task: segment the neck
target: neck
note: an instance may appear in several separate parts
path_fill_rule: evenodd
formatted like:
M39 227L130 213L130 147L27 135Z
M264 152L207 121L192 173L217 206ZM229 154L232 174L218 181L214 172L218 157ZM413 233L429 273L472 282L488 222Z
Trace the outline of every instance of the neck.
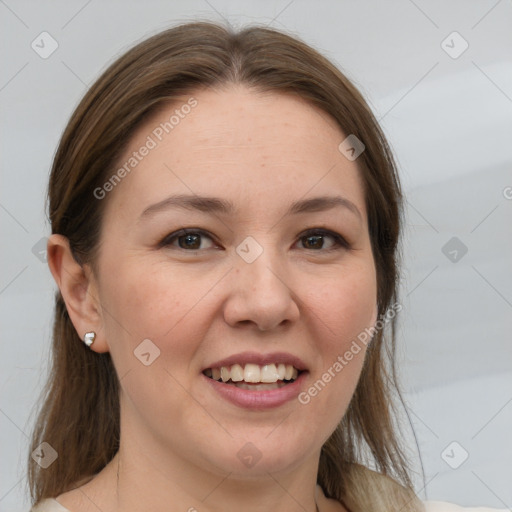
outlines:
M302 463L295 469L286 473L261 472L257 477L209 471L193 465L188 461L170 457L164 457L162 450L151 450L146 443L142 446L132 440L121 439L121 448L114 458L100 474L91 499L99 505L104 512L134 512L142 510L151 510L155 512L185 511L192 512L268 512L268 510L280 510L280 512L314 512L318 510L316 502L316 479L319 455ZM94 479L89 485L94 486Z

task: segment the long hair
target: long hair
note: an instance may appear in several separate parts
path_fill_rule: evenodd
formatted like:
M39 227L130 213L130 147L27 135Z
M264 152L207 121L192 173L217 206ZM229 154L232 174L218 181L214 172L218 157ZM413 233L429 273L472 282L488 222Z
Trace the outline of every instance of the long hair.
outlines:
M369 231L377 276L378 317L384 316L391 304L397 302L402 216L402 193L394 159L384 135L363 96L341 71L319 53L298 39L269 28L249 27L237 32L213 23L195 22L168 29L136 45L113 63L87 92L73 114L63 134L53 162L48 191L49 217L52 231L68 238L75 259L81 264L88 263L94 268L105 201L95 200L93 192L112 175L114 165L139 125L157 110L186 93L231 83L242 84L256 90L298 95L331 116L345 135L353 134L365 144L365 151L357 158L357 165L363 179ZM57 292L50 368L33 432L28 460L29 487L33 504L68 491L100 471L116 454L120 440L119 383L110 354L91 351L82 343L71 322L61 294ZM365 504L382 504L376 510L384 510L386 497L372 499L387 481L393 488L393 505L403 498L404 510L414 510L411 471L400 442L395 402L402 402L395 367L395 321L393 317L387 328L376 332L368 348L358 384L343 419L322 448L319 464L318 481L327 495L358 511ZM43 442L48 442L59 455L55 462L43 470L29 455ZM372 463L374 471L364 469Z

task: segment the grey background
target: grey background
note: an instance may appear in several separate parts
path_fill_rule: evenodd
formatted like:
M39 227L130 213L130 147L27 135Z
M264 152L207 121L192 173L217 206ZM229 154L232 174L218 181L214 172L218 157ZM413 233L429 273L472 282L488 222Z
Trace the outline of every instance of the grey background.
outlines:
M31 412L44 378L49 347L54 284L40 251L49 230L45 217L45 189L52 158L65 124L80 98L109 62L140 39L180 22L195 19L228 20L235 26L251 23L266 24L296 34L331 58L362 91L378 117L395 151L407 200L407 224L405 233L399 363L410 416L414 424L426 473L426 488L418 478L417 491L422 498L501 508L512 508L512 340L512 235L512 1L459 1L395 0L387 2L369 1L229 1L219 0L127 2L71 1L48 2L0 0L1 65L0 94L2 109L0 220L2 239L2 263L0 267L1 362L0 430L1 434L0 511L28 511L25 458L33 418ZM30 47L45 30L57 41L58 49L45 60ZM444 50L459 53L464 42L451 34L456 30L470 46L456 59ZM413 438L407 438L413 456Z

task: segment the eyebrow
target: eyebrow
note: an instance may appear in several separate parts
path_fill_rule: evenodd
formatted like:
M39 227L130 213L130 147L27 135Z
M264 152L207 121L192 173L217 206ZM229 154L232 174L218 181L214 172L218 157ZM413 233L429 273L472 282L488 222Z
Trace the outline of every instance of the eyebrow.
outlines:
M177 208L189 210L197 210L206 213L212 213L230 215L234 213L235 207L232 202L220 198L204 196L190 195L174 195L165 199L146 208L141 214L140 219L150 216L162 211L172 208ZM300 200L291 204L284 216L296 214L327 211L336 207L342 207L350 211L362 220L361 213L355 204L349 200L341 196L322 196L313 198Z

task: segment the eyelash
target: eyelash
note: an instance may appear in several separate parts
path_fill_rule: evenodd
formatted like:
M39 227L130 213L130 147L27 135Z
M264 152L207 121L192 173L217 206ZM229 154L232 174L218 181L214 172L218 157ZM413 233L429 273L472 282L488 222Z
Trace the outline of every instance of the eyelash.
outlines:
M320 228L311 228L302 233L298 240L305 239L309 237L316 236L331 237L334 242L334 246L328 249L306 249L304 250L315 252L329 252L344 249L350 249L351 247L344 237L337 233L332 231ZM159 243L159 247L167 247L171 246L173 241L183 236L194 234L208 237L215 243L214 238L202 229L184 228L168 235ZM186 249L179 247L175 248L187 252L192 252L204 250L205 249L194 249L189 251Z

